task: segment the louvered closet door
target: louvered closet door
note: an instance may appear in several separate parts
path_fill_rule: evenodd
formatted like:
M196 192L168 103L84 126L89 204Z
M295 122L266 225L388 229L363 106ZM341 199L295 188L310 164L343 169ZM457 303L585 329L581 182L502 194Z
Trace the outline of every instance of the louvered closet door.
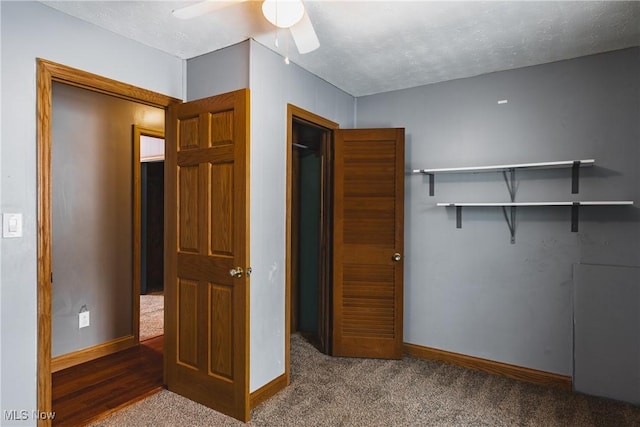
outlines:
M243 421L249 420L249 324L248 320L249 298L249 282L246 274L231 276L230 271L239 267L246 271L248 263L249 218L248 214L249 104L248 89L186 103L170 108L167 123L166 178L167 196L167 262L165 281L166 313L165 336L165 357L166 379L169 390Z
M333 355L340 356L386 358L402 358L403 284L404 145L404 129L350 129L334 131L334 231L333 276Z

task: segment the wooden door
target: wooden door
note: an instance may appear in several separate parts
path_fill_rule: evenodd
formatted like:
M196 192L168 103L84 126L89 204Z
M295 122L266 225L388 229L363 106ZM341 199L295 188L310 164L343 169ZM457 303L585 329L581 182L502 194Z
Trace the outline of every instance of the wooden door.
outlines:
M333 356L389 358L401 358L403 341L403 259L404 165L404 129L348 129L334 131L334 231L333 254Z
M165 341L165 377L169 390L243 421L249 420L249 281L246 272L249 265L249 174L248 170L249 148L249 90L238 91L178 105L169 109L167 123L166 173L167 201L166 207L167 253L165 285L166 308ZM238 274L238 267L245 271Z

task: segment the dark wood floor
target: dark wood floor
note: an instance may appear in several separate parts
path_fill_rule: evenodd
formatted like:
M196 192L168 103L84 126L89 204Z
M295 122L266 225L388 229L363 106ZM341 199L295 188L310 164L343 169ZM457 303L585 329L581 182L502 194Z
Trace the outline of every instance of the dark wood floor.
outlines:
M80 426L104 417L117 410L163 389L163 336L144 341L138 346L54 373L52 377L53 410L56 414L53 425L58 426Z

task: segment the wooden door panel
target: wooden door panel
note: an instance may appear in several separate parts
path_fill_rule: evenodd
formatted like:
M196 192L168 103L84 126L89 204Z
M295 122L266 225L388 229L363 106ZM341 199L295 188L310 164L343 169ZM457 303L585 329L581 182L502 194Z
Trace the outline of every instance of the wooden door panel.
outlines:
M346 197L359 198L370 196L376 197L395 197L395 140L385 141L377 141L372 145L368 140L352 140L345 145L343 154L344 168L344 193Z
M209 324L211 325L210 330L209 368L210 374L219 376L223 378L233 380L233 313L231 309L233 306L233 287L214 284L210 284L208 299L209 304L208 309Z
M180 126L179 130L181 137L179 144L179 149L180 151L188 149L198 148L200 143L199 140L199 117L198 116L194 117L185 117L180 120Z
M231 157L233 156L235 151L233 145L227 145L225 146L213 147L201 149L199 148L191 149L187 151L180 151L178 154L178 163L184 166L193 165L197 165L201 163L210 161L216 163L227 161Z
M210 115L212 133L211 138L211 146L222 145L229 145L233 144L233 132L234 114L233 110L216 113Z
M403 245L404 163L404 129L399 129L335 130L334 237L333 354L338 356L400 358L402 354L402 339L403 273L402 262L394 261L394 253L402 253Z
M179 185L178 189L179 195L179 227L178 231L179 237L179 252L189 252L196 253L200 252L199 225L200 220L199 217L198 200L199 188L199 166L192 166L180 167L178 172L179 176Z
M345 216L344 223L344 243L349 244L364 244L394 248L395 226L389 226L395 224L395 198L386 196L374 197L368 197L354 196L347 199L344 205Z
M198 331L198 291L199 283L196 281L180 279L178 283L178 314L178 353L177 357L178 363L192 368L197 369L198 365L198 357L197 353L198 349L197 339Z
M178 263L178 277L191 277L192 279L206 282L212 277L219 277L218 282L231 287L233 279L229 274L229 270L234 267L233 262L233 258L206 258L196 255L181 253L177 255Z
M374 268L381 265L388 265L394 267L392 264L392 256L394 252L388 253L391 248L381 245L372 245L367 243L363 244L344 244L350 250L343 251L342 255L343 265L359 266L363 268L373 267Z
M176 285L165 288L166 305L167 309L165 331L167 385L169 389L226 414L247 422L249 418L249 380L248 371L249 343L248 305L249 297L247 276L232 277L229 271L237 266L248 268L248 190L248 90L241 90L232 93L186 103L170 109L167 124L167 146L166 160L168 173L166 184L168 194L167 211L172 210L167 219L167 229L176 233L168 239L168 262L166 283Z
M233 198L234 190L233 181L234 167L232 163L213 163L211 166L212 199L211 204L212 206L210 218L211 240L210 253L218 255L231 256L233 252Z
M356 264L346 263L344 270L344 280L342 294L344 312L342 330L345 337L393 337L395 328L395 275L393 266L387 266Z

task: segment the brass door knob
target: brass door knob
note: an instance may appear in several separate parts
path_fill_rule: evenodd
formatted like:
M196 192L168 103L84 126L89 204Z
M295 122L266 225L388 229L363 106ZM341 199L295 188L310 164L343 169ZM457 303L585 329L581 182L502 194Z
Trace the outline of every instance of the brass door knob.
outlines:
M243 274L243 269L240 267L234 267L236 268L232 268L229 272L232 277L237 278L241 278Z

